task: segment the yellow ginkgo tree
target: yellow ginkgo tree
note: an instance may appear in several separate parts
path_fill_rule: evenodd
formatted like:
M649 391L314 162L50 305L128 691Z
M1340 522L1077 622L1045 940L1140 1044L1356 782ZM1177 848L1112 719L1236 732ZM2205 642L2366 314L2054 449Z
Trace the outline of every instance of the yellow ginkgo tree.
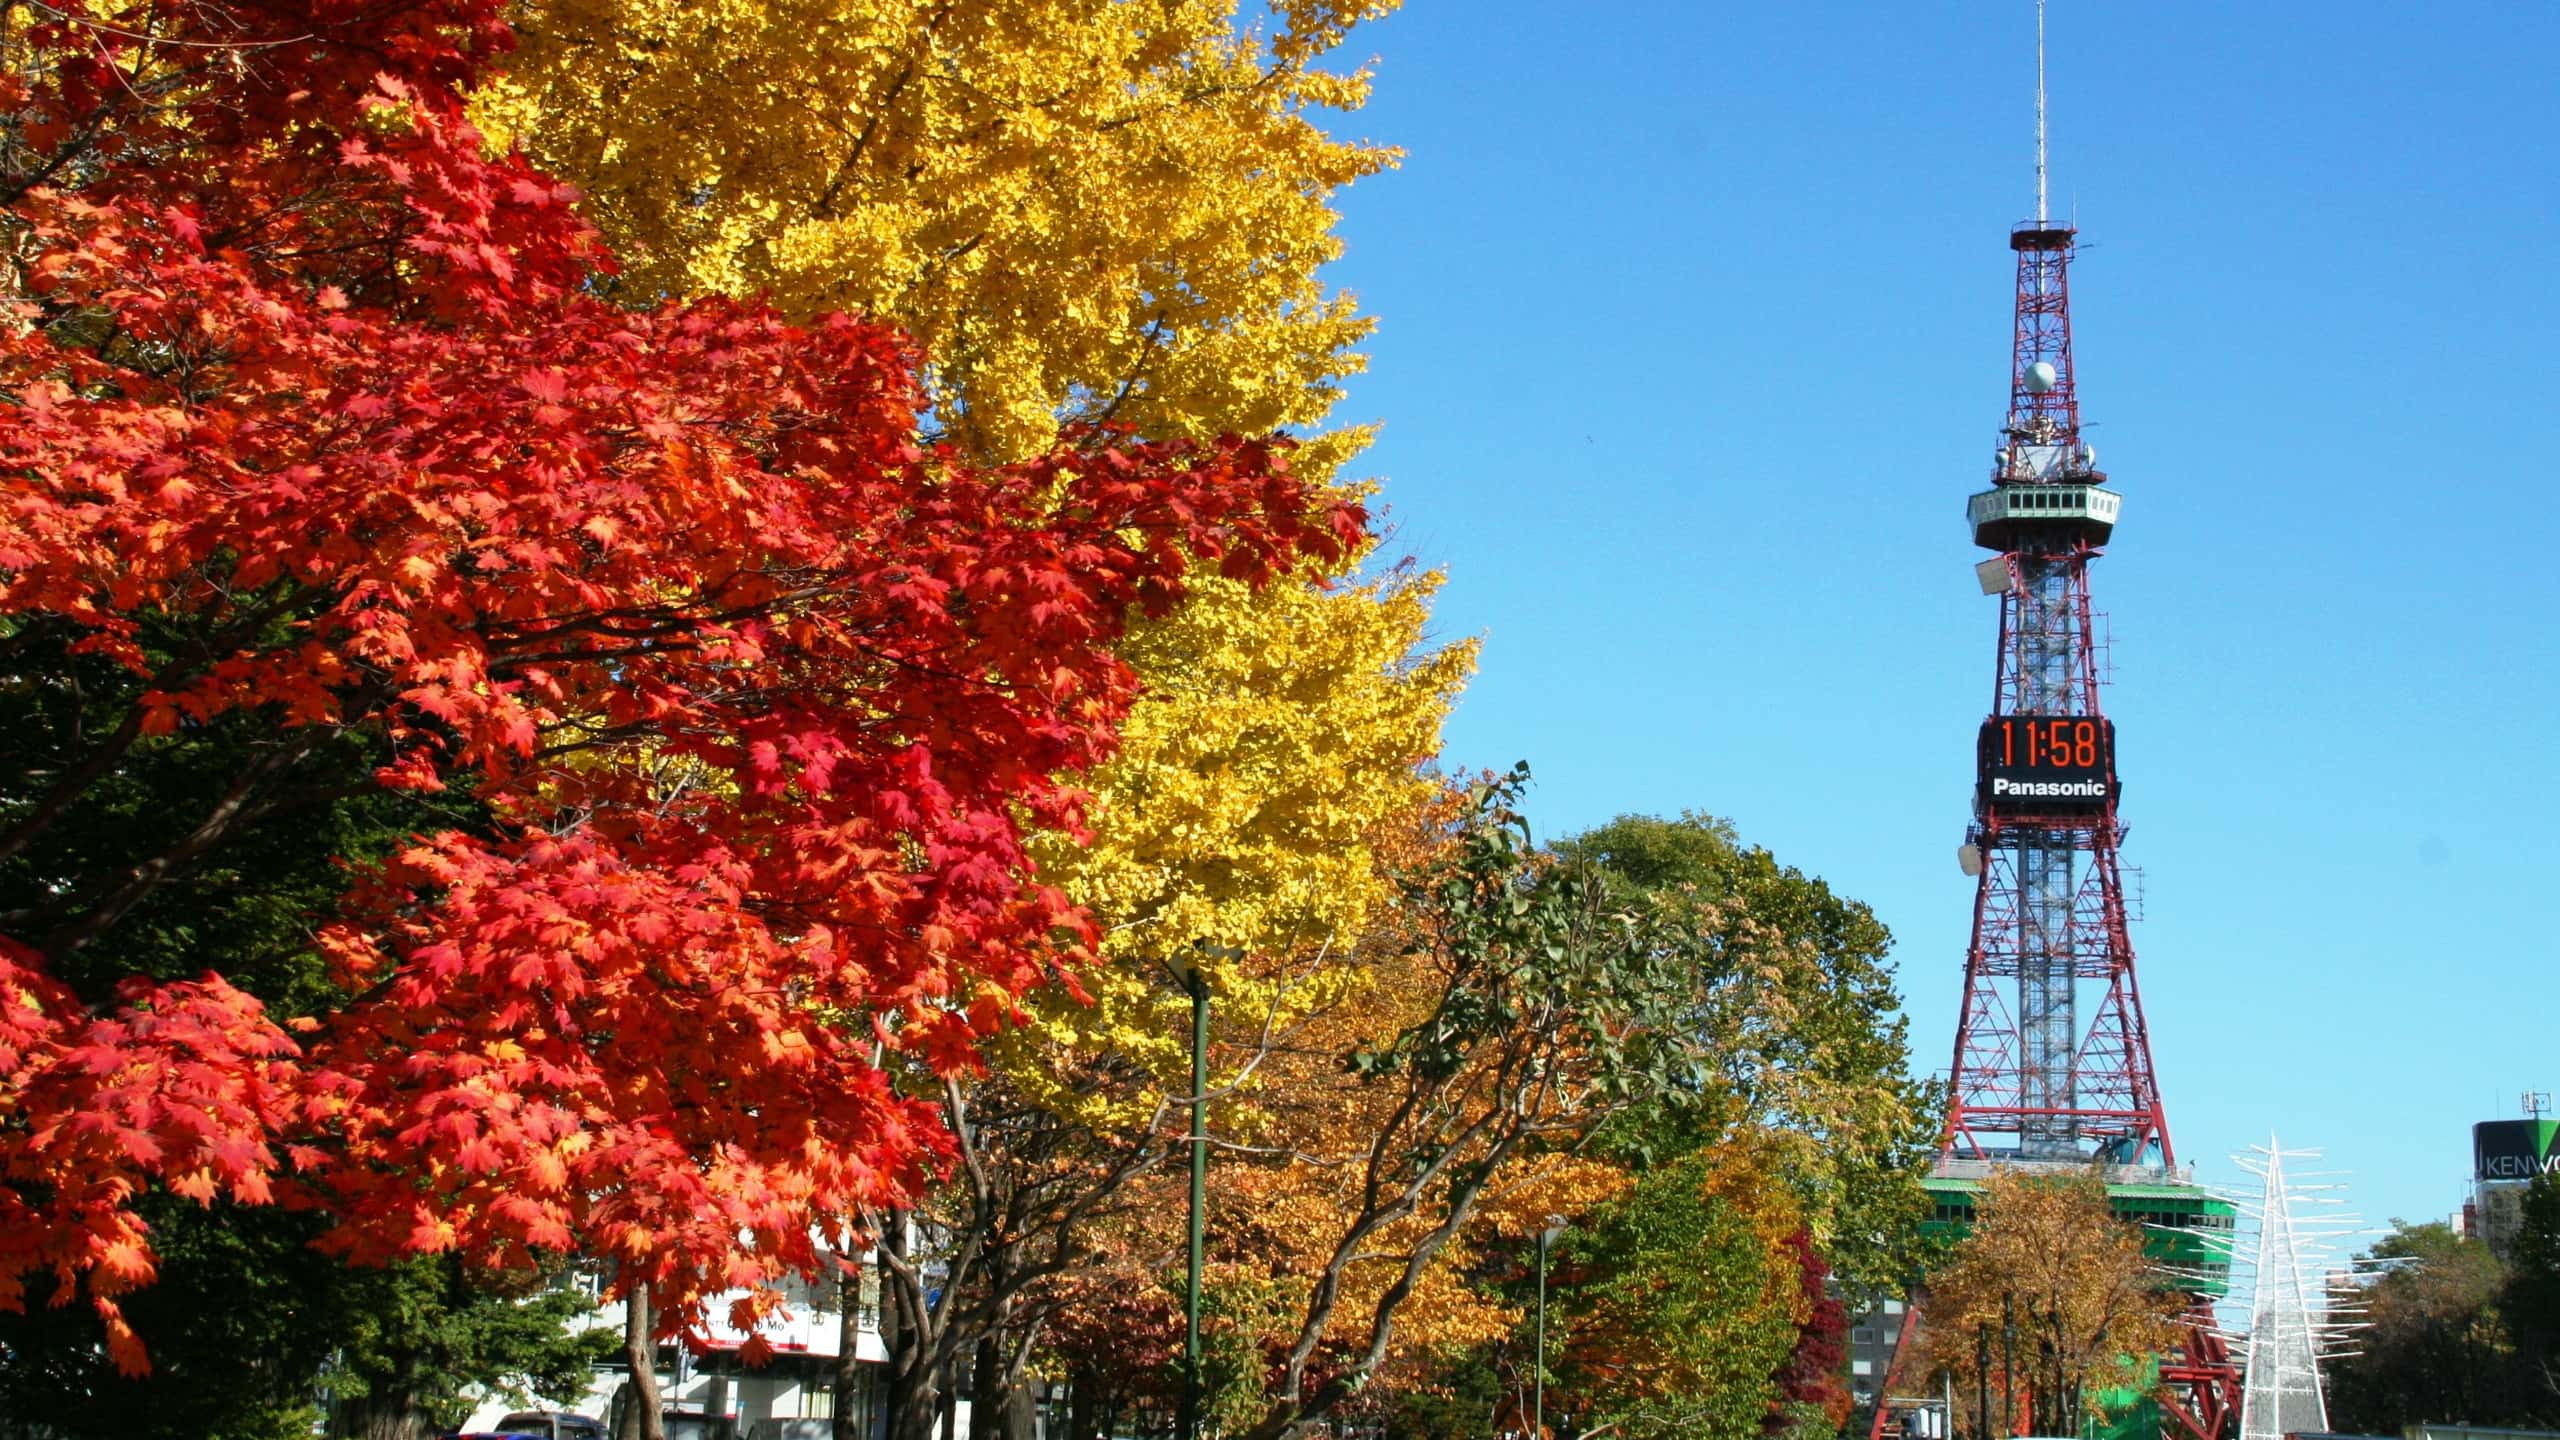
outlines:
M1391 9L1395 0L1279 0L1247 21L1230 0L526 0L510 16L521 40L507 76L478 97L482 126L575 181L624 266L620 284L639 293L764 292L789 311L862 311L906 326L929 358L936 422L981 458L1012 459L1047 446L1062 417L1127 422L1148 435L1252 434L1318 423L1337 397L1371 322L1317 274L1337 253L1335 191L1395 163L1394 150L1331 136L1318 121L1366 100L1368 74L1322 64L1356 22ZM1353 439L1338 435L1307 460L1336 463Z
M1102 1124L1142 1119L1172 1086L1185 1085L1188 1050L1181 995L1165 982L1180 966L1203 966L1227 1026L1279 1031L1356 983L1351 944L1388 887L1372 857L1372 834L1383 820L1417 806L1431 790L1420 764L1439 751L1441 721L1473 662L1472 644L1426 651L1427 602L1437 577L1401 575L1356 588L1282 590L1258 605L1243 587L1211 582L1211 594L1136 633L1124 652L1154 683L1149 704L1123 729L1121 753L1095 775L1094 843L1052 837L1042 848L1043 871L1107 923L1104 964L1083 979L1091 1004L1056 1002L1037 1043L1122 1059L1165 1083L1131 1084L1083 1112ZM1065 1089L1055 1055L1045 1055L1021 1080L1070 1111L1105 1099Z

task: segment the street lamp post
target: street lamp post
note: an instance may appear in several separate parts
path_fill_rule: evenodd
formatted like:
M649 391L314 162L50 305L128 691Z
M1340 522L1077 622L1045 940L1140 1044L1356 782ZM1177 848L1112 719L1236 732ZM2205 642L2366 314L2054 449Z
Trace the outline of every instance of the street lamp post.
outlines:
M1201 1350L1200 1329L1205 1238L1204 1229L1206 1152L1205 1107L1208 1013L1208 994L1204 975L1194 966L1185 977L1191 1000L1192 1029L1191 1100L1189 1132L1189 1187L1184 1380L1179 1433L1183 1440L1197 1440L1201 1394Z
M1177 1433L1181 1440L1198 1440L1202 1394L1201 1308L1205 1242L1205 1188L1207 1157L1206 1111L1208 1082L1209 987L1199 960L1209 957L1231 960L1242 957L1242 950L1195 941L1195 955L1177 957L1169 963L1191 1001L1191 1067L1188 1146L1189 1156L1188 1256L1186 1282L1183 1381Z
M2016 1399L2015 1373L2017 1330L2013 1293L2004 1292L2002 1330L2002 1397L2003 1433L2013 1435L2019 1433L2014 1414Z
M1531 1440L1544 1440L1544 1384L1546 1376L1546 1349L1547 1275L1549 1255L1553 1244L1567 1226L1563 1216L1549 1215L1547 1224L1539 1233L1537 1239L1536 1361L1534 1380L1533 1424Z
M1976 1327L1977 1423L1976 1440L1989 1440L1994 1433L1990 1397L1990 1332L1987 1322L1978 1322Z

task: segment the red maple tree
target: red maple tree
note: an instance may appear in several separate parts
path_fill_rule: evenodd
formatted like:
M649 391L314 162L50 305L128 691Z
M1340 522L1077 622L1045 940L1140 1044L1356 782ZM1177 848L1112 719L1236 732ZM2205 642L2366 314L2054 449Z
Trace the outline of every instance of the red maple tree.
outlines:
M821 1262L812 1238L841 1214L906 1193L946 1152L931 1113L890 1092L876 1046L962 1067L1022 989L1073 968L1085 922L1028 872L1025 829L1078 826L1073 774L1109 751L1135 682L1110 650L1130 609L1174 604L1190 563L1258 581L1359 540L1360 510L1292 479L1277 444L1137 445L1089 435L1030 463L980 470L918 443L917 361L894 331L844 316L801 328L728 299L635 310L600 298L611 267L559 182L484 147L462 117L460 91L508 41L494 0L137 0L43 12L6 40L0 182L11 271L0 300L0 621L68 627L139 680L128 713L42 793L10 798L0 859L37 840L138 745L248 718L270 731L211 804L173 815L150 852L71 878L0 934L0 1307L40 1271L101 1307L120 1365L146 1363L113 1298L153 1273L134 1198L145 1189L327 1207L333 1245L362 1260L450 1249L499 1265L575 1246L651 1286L669 1327L698 1321L704 1296ZM321 934L342 1002L285 1026L221 975L75 987L153 890L264 825L284 824L314 752L351 733L378 747L371 786L470 793L488 824L419 834L386 865L359 873ZM220 645L171 661L141 638L171 616Z
M1785 1240L1785 1250L1797 1268L1804 1318L1798 1322L1796 1344L1776 1374L1778 1394L1762 1429L1772 1436L1795 1428L1794 1406L1816 1407L1833 1428L1843 1424L1855 1403L1842 1381L1848 1358L1848 1312L1844 1303L1830 1293L1831 1268L1816 1249L1810 1231L1801 1227Z

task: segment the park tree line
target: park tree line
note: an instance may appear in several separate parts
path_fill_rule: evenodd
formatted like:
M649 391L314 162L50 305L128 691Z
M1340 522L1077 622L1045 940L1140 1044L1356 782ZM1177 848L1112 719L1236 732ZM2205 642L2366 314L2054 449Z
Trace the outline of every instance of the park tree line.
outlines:
M0 2L0 405L0 1412L44 1435L306 1435L322 1395L340 1432L395 1440L451 1423L475 1386L566 1395L610 1348L644 1391L658 1350L770 1312L785 1285L877 1289L899 1440L921 1440L964 1385L983 1435L1025 1435L1034 1381L1067 1381L1080 1424L1161 1428L1181 1386L1180 1169L1192 1101L1212 1137L1203 1400L1222 1434L1276 1438L1354 1422L1421 1437L1524 1428L1532 1392L1574 1429L1636 1435L1828 1433L1844 1416L1837 1291L1904 1274L1933 1105L1908 1078L1884 931L1871 914L1705 817L1629 819L1547 846L1519 815L1524 777L1441 774L1438 731L1476 657L1428 633L1436 575L1388 559L1355 463L1368 431L1327 419L1372 322L1324 280L1339 187L1393 166L1394 151L1328 135L1369 81L1329 60L1385 3L1180 4L356 0ZM629 1336L577 1331L574 1271L627 1302ZM1211 997L1207 1088L1191 1085L1193 991ZM1543 1353L1529 1319L1542 1231L1552 1300Z
M2371 1273L2340 1299L2359 1308L2362 1328L2328 1377L2332 1425L2360 1433L2394 1433L2414 1425L2457 1423L2530 1429L2560 1429L2560 1184L2544 1174L2526 1192L2518 1232L2502 1256L2479 1236L2462 1234L2443 1222L2397 1223L2361 1260L2360 1269Z

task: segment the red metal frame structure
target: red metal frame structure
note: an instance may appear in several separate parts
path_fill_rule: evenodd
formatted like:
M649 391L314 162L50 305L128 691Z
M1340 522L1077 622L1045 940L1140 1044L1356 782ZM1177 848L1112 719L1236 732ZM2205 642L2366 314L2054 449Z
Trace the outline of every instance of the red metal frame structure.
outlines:
M2236 1433L2242 1398L2242 1370L2216 1320L2211 1301L2198 1296L2186 1317L2180 1351L2162 1361L2159 1378L2169 1392L2163 1403L2169 1440L2218 1440Z
M2104 800L2060 805L1979 797L1969 841L1980 862L1964 997L1955 1044L1944 1149L1955 1158L2175 1164L2136 981L2118 849L2123 835L2111 776ZM2080 435L2068 303L2071 228L2031 221L2012 232L2018 268L2010 411L1990 490L1972 508L1977 542L1998 552L2005 571L1991 717L2104 719L2096 613L2091 604L2088 567L2113 529L2114 499ZM2082 981L2105 985L2089 1025L2077 1024Z
M2076 1169L2102 1163L2118 1181L2181 1184L2155 1071L2130 939L2110 727L2103 714L2100 618L2090 602L2089 563L2103 553L2121 504L2080 433L2067 291L2076 231L2038 218L2012 230L2017 277L2011 401L1989 489L1968 507L1976 541L1999 556L1982 567L1985 589L2000 593L1999 634L1990 721L2094 726L2110 736L2098 795L2025 799L1991 793L1988 759L1965 854L1977 885L1941 1153L1948 1169L1978 1173L1985 1163ZM2168 1440L2224 1440L2238 1409L2240 1373L2216 1328L2210 1298L2196 1297L2178 1350L2160 1360ZM1883 1438L1897 1429L1889 1404L1908 1348L1898 1345L1872 1434ZM1926 1328L1924 1295L1903 1327L1905 1342ZM2081 1023L2084 989L2095 1005Z
M1946 1153L1960 1158L2175 1163L2136 978L2119 848L2124 832L2111 794L2096 813L2040 812L2030 807L1985 805L1967 839L1981 858L1944 1137ZM2104 720L2086 562L2103 552L2079 538L2048 551L2029 533L2007 554L1994 717L2071 715ZM2095 1014L2085 1029L2074 1027L2081 981L2104 982ZM2029 671L2061 650L2066 684L2029 679Z

